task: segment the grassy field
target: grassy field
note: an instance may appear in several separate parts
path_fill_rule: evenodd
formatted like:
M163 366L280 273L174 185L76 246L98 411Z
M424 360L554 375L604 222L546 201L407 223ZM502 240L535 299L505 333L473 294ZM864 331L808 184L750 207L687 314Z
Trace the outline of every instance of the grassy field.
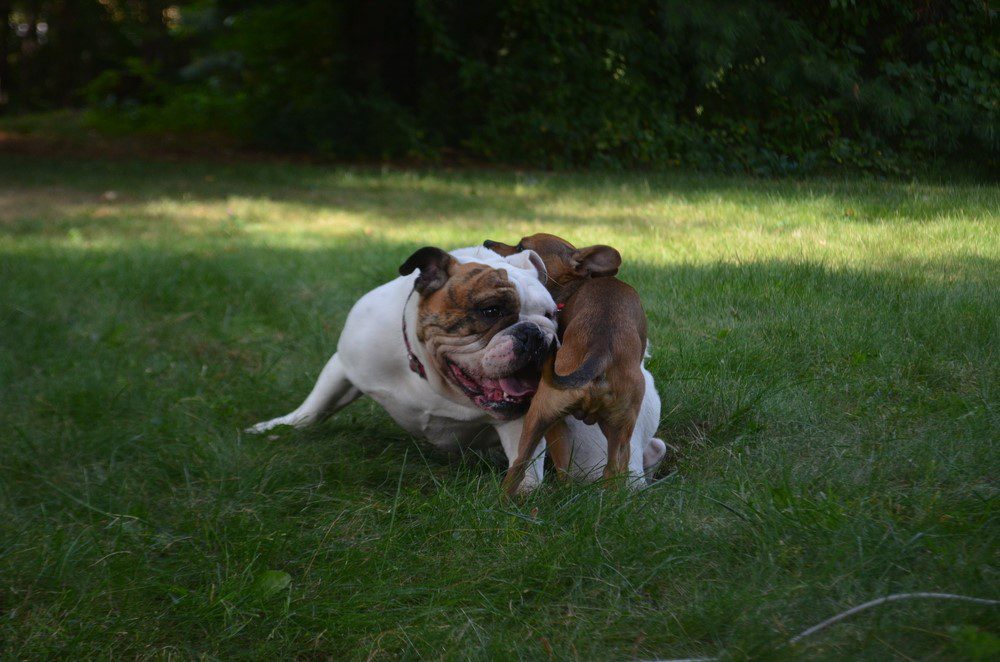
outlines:
M7 154L0 156L0 657L230 657L642 659L720 654L729 657L984 659L1000 655L1000 609L954 602L906 601L863 613L788 648L790 636L850 606L896 591L937 591L1000 598L998 486L1000 475L1000 186L831 179L781 182L680 175L618 177L358 170L272 164L104 161ZM651 320L652 369L664 404L661 435L678 449L657 485L633 497L587 486L547 487L521 505L498 500L499 469L487 461L443 457L403 432L366 399L313 430L255 438L239 430L297 406L333 349L346 313L359 294L390 278L414 248L430 243L450 248L542 230L619 247L626 260L621 276L640 290Z

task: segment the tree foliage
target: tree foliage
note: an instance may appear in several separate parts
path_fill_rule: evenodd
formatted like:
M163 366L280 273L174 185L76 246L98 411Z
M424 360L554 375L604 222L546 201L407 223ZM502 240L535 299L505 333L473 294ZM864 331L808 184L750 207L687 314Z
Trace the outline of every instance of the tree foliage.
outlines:
M429 0L305 1L205 0L171 3L127 0L0 2L10 27L4 37L0 84L8 112L86 104L118 124L229 131L251 143L277 149L307 150L347 158L434 156L456 150L482 159L545 166L661 167L675 164L766 173L802 171L838 163L890 171L910 159L947 158L986 164L996 162L1000 64L995 13L982 0L833 0L810 3L787 1L689 3L682 0Z

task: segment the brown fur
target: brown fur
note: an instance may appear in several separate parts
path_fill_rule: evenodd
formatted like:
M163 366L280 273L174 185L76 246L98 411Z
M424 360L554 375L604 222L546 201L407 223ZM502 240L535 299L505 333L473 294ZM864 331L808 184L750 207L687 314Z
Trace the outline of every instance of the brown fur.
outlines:
M488 340L491 336L490 329L501 330L518 318L519 302L516 287L511 283L504 271L475 263L460 264L456 262L450 273L450 277L443 287L421 299L419 309L418 337L423 341L427 333L433 329L439 334L465 336L476 334ZM507 312L504 316L493 319L484 319L476 315L473 311L489 306L500 306Z
M518 318L520 303L515 285L511 283L506 272L480 263L461 263L445 252L433 247L426 247L416 252L400 269L400 273L407 274L418 268L422 270L414 286L420 294L416 335L424 343L429 336L466 338L474 335L486 342ZM503 315L496 317L484 317L476 311L493 306L503 311ZM443 375L447 370L441 356L433 356L436 367Z
M505 256L523 250L533 250L542 258L548 272L547 286L557 303L565 304L559 315L560 349L544 366L540 386L525 417L517 458L504 480L504 489L510 496L516 492L540 440L544 435L549 443L549 452L558 471L565 472L569 462L563 418L571 414L588 423L599 425L608 441L608 461L604 475L609 478L626 472L629 464L630 440L644 395L645 382L641 369L647 338L647 320L637 293L632 287L614 277L621 258L613 248L601 245L578 249L555 235L538 234L523 238L516 247L489 241L485 246Z

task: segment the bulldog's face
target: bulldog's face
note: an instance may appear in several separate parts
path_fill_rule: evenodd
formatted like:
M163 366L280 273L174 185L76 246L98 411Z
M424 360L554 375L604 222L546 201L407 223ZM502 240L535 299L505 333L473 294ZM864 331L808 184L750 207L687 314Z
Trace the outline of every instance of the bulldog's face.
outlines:
M437 371L446 383L480 408L501 419L515 418L525 413L538 386L541 364L551 351L556 337L555 304L543 285L544 266L536 255L527 251L506 259L483 249L473 256L457 258L437 248L427 247L416 252L399 268L402 275L421 270L413 286L419 296L415 334L432 360L428 368Z

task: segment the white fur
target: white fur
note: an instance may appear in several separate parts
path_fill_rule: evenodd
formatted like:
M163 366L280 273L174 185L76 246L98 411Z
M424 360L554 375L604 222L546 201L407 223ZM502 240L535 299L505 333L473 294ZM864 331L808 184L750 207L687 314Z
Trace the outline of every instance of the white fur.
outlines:
M309 395L297 409L283 416L253 425L248 432L261 433L283 424L302 428L326 418L364 394L383 406L393 419L409 433L427 438L433 445L448 450L488 446L499 440L510 462L515 460L523 419L498 421L445 383L435 370L428 368L426 381L409 369L401 328L402 315L406 315L412 349L425 366L431 365L415 335L417 296L410 298L416 274L396 278L364 295L350 311L334 355L328 361ZM455 250L450 254L461 262L477 262L505 270L518 291L521 305L520 321L532 321L544 329L554 331L554 303L540 279L537 261L525 252L505 258L481 246ZM655 436L661 405L650 374L646 370L646 394L631 443L630 475L637 485L644 481L644 470L662 459L665 447ZM571 474L590 480L600 477L607 459L607 442L599 428L570 418ZM544 439L521 487L530 490L542 481Z

